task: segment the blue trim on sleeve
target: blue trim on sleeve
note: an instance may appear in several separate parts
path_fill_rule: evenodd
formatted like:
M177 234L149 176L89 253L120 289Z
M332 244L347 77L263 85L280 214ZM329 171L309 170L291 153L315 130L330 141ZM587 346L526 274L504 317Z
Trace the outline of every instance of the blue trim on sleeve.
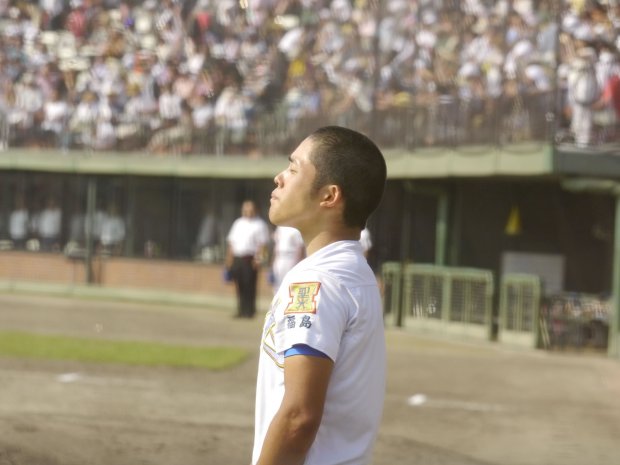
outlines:
M326 354L309 346L305 344L297 344L285 351L284 355L285 359L287 357L298 355L305 355L318 357L325 358L330 358Z

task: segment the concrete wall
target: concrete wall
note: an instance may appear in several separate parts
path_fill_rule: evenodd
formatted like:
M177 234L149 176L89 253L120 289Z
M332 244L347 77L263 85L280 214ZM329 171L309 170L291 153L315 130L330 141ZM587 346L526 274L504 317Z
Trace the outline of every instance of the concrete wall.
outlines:
M96 282L93 286L101 288L150 290L227 297L235 298L234 284L225 283L223 279L223 266L190 262L156 260L152 259L135 259L119 257L97 257L93 262L94 277ZM18 251L1 251L0 256L0 281L9 282L23 282L61 285L66 286L86 286L86 272L84 262L80 260L70 259L61 254ZM266 279L266 269L259 276L259 297L266 299L271 298L272 290Z

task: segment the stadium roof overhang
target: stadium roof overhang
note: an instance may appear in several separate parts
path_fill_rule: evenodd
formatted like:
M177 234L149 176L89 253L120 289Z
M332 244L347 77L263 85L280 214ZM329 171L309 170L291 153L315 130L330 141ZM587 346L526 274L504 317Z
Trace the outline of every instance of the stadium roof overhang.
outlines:
M286 166L286 155L273 155L254 158L233 155L217 156L158 156L145 153L115 153L72 151L68 152L11 149L0 154L0 170L52 172L72 174L121 175L203 178L254 179L270 179ZM553 157L551 147L542 143L509 148L473 147L462 148L458 150L442 148L411 151L385 151L389 179L408 179L503 176L537 176L553 174Z

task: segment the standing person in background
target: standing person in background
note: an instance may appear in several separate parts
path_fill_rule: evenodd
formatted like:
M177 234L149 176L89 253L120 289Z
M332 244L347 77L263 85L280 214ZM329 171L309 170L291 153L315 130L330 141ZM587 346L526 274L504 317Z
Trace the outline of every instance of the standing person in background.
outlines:
M571 69L568 76L568 101L570 105L572 114L571 125L571 129L575 140L575 144L580 147L588 147L593 141L593 111L592 106L599 98L600 94L596 78L596 72L594 66L596 59L596 53L594 49L590 47L585 47L578 50L577 56L571 64Z
M28 239L30 226L30 216L24 199L22 195L18 195L15 199L14 208L10 214L9 219L9 236L15 249L23 249L25 246Z
M212 263L222 258L219 249L219 222L214 209L207 199L203 203L203 215L197 235L194 247L194 256L198 259L208 263Z
M110 203L105 214L101 219L99 227L99 237L101 249L102 252L117 255L121 254L124 238L125 240L126 229L124 219L120 216L118 208L115 203Z
M300 233L297 229L283 226L278 226L273 234L274 247L272 265L273 283L274 291L278 289L284 277L298 262L304 258L305 254L305 246Z
M235 283L238 302L237 317L252 318L256 311L256 303L258 272L260 267L264 262L267 256L267 247L269 240L269 230L266 222L258 216L255 202L246 199L242 204L241 217L235 220L227 237L227 248L225 265Z
M369 216L379 204L386 183L386 165L382 154L373 142L360 133L344 128L331 126L319 129L306 138L289 157L289 166L275 177L276 188L272 191L269 218L274 225L294 227L299 230L306 245L307 256L286 275L266 316L259 361L256 396L255 436L252 465L335 465L339 464L368 465L370 461L382 414L385 386L385 343L381 297L375 276L364 257L359 238Z
M35 232L40 242L41 251L58 251L60 247L61 224L62 218L62 212L55 198L50 196L46 202L45 208L37 214L34 223Z

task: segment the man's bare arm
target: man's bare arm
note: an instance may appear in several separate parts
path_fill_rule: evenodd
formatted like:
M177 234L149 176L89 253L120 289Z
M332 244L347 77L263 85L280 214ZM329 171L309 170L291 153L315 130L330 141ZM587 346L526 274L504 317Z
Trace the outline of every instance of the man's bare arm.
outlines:
M328 385L333 367L333 361L328 358L300 355L285 358L284 370L285 392L282 403L268 430L257 465L302 465L309 449L313 443L321 422Z

